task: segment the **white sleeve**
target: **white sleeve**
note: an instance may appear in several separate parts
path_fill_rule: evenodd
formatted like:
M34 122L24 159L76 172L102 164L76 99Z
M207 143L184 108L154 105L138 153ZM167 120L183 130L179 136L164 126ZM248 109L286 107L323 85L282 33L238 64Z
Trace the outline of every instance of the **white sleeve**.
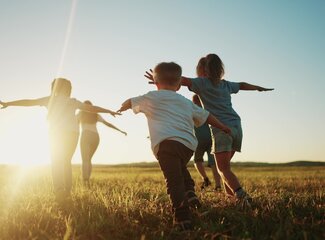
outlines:
M145 113L146 111L147 102L146 99L146 95L141 95L143 96L139 96L137 97L131 98L131 103L132 109L135 114L142 112Z

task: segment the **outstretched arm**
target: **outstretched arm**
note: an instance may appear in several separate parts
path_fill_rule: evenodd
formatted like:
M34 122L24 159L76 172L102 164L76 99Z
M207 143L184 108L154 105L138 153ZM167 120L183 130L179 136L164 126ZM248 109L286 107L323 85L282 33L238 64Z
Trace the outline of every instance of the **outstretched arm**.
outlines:
M182 76L181 79L181 85L184 86L191 88L192 84L191 80L189 78L185 77Z
M265 91L271 91L275 89L273 88L266 88L255 85L250 84L245 82L241 82L239 83L240 85L240 90L250 90Z
M115 117L115 115L121 115L120 113L116 112L103 108L96 106L91 105L83 103L82 104L79 108L81 110L90 112L95 113L100 113L100 112L104 113L108 113Z
M112 124L108 122L101 118L100 117L99 122L101 122L108 127L109 127L116 130L120 132L126 136L127 134L127 133L121 130Z
M126 100L126 101L122 103L122 105L118 111L116 112L120 113L129 109L131 109L132 105L131 103L131 99L130 99Z
M31 99L25 99L8 102L4 102L0 101L0 105L2 105L1 109L2 108L5 108L11 106L22 106L26 107L31 106L42 106L46 105L48 101L48 97L43 97L45 98Z
M226 133L229 134L231 133L231 129L227 126L222 123L215 117L211 114L210 113L207 119L207 123L210 124L210 125L220 129Z

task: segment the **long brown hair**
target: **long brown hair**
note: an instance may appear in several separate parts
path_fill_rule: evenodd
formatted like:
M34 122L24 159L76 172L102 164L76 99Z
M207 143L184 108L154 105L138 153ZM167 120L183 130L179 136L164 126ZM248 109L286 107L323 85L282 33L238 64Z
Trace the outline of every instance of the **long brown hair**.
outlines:
M224 66L222 61L217 54L208 54L206 57L206 72L207 78L209 78L212 83L217 84L218 84L223 77L224 75Z
M72 88L71 82L67 79L63 78L56 78L52 81L51 88L51 96L62 95L70 97Z
M97 113L93 113L85 111L80 111L80 122L83 123L94 124L96 123L98 118L98 114ZM84 101L85 105L86 104L92 105L92 103L88 100Z
M71 83L68 79L62 78L56 78L52 81L51 86L51 92L50 99L48 103L48 119L50 119L52 114L53 114L53 111L55 111L52 106L53 106L53 101L54 97L59 96L61 96L70 97L72 89L72 87Z

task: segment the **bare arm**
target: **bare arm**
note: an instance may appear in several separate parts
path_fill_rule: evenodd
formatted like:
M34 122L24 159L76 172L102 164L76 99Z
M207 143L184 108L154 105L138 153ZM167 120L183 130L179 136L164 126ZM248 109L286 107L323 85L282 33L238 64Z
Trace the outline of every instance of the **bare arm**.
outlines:
M120 132L126 136L127 134L127 133L121 130L112 124L108 122L103 119L100 119L99 122L101 122L108 127L109 127L116 130Z
M185 77L182 76L181 79L181 85L184 86L191 88L192 84L191 80L189 78Z
M206 122L212 126L213 126L220 129L226 133L229 134L231 133L231 129L222 123L215 117L211 114L209 114L209 115Z
M271 91L275 89L273 88L265 88L255 85L250 84L245 82L241 82L239 83L240 85L240 90L250 90L265 91Z
M11 106L21 106L25 107L34 106L42 106L46 105L48 101L48 97L43 97L45 98L31 99L25 99L8 102L4 102L0 101L0 103L2 106L2 108L5 108Z
M94 113L98 113L100 112L104 113L108 113L112 115L113 116L117 115L121 115L121 114L107 109L96 106L90 105L88 104L84 104L84 103L78 108L81 110L90 112Z
M131 109L132 105L131 103L131 99L130 99L126 100L126 101L122 103L122 105L118 111L116 112L120 113L129 109Z

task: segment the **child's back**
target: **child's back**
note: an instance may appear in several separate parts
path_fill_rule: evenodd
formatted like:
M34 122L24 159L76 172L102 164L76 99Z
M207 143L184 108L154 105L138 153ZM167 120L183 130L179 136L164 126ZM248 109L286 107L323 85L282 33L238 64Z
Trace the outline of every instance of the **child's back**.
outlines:
M154 78L158 91L153 91L141 96L129 99L123 103L119 111L121 112L131 108L136 113L142 112L146 115L149 127L152 149L158 161L165 178L167 190L172 202L174 215L174 223L183 230L187 230L192 228L191 223L189 205L193 207L199 207L200 203L194 191L194 182L186 166L197 146L197 141L194 135L194 125L201 126L206 122L229 132L229 129L212 116L205 110L197 106L189 100L175 92L180 89L181 71L181 67L174 63L160 63L155 68L154 73Z
M220 82L216 84L211 81L207 78L196 78L192 80L192 85L190 88L191 90L199 95L203 103L205 109L207 110L225 124L231 125L235 125L240 124L240 118L239 116L232 107L231 98L231 94L239 92L240 85L239 83L231 82L225 80L221 80Z
M193 133L194 125L200 125L205 122L209 114L209 113L196 106L189 100L174 91L168 90L160 90L158 91L151 91L144 95L131 99L132 104L132 108L135 113L143 112L147 117L152 149L155 155L157 155L159 143L166 139L173 140L180 142L194 151L197 145L197 141Z
M223 123L231 127L231 135L230 137L218 129L211 126L211 131L213 138L212 151L214 154L216 162L218 166L218 170L221 174L224 183L225 189L228 195L235 195L239 200L248 203L252 200L242 188L235 174L231 171L230 162L236 152L240 152L242 143L242 134L241 121L239 116L232 107L231 100L231 94L236 93L240 90L248 90L269 91L274 89L265 88L242 82L240 83L231 82L223 80L224 72L224 66L222 60L215 54L208 54L205 58L201 58L196 69L204 69L204 78L193 78L195 79L185 78L182 79L182 84L188 87L192 91L199 95L205 109L206 109L214 115Z

